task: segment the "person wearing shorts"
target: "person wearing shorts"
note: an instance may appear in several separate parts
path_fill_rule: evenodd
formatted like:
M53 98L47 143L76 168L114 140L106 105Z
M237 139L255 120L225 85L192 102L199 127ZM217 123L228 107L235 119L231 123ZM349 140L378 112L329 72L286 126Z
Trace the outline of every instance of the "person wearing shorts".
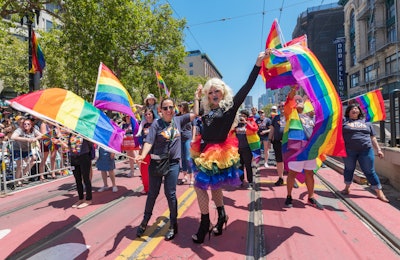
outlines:
M287 161L292 154L305 145L312 133L314 128L314 120L311 115L302 113L304 108L304 102L301 96L295 94L297 86L294 86L289 93L284 109L286 118L291 118L286 122L289 126L289 134L288 132L289 139L286 147L284 147L283 152L284 160ZM314 170L317 168L316 159L309 159L311 160L297 161L288 161L287 166L289 173L287 179L287 197L284 204L288 207L293 207L292 190L294 186L296 176L304 171L305 177L305 182L308 193L308 203L313 206L319 209L323 209L323 206L314 198ZM301 134L296 134L296 139L290 139L291 121L295 121L296 117L300 121L303 127L303 130ZM297 111L297 117L288 116Z

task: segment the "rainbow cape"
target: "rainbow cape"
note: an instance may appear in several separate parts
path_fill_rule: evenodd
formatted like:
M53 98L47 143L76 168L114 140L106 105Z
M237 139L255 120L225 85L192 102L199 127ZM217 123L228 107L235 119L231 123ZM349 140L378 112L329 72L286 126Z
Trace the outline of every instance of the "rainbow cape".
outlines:
M42 73L45 66L46 65L44 56L41 48L39 44L35 33L33 29L32 32L31 40L32 44L32 66L29 72L32 73L40 72L40 76L42 76Z
M56 88L41 90L20 96L9 101L11 107L17 110L28 113L43 120L60 125L96 144L111 152L120 153L124 132L110 119L103 112L73 93L64 89Z
M381 121L386 119L386 113L384 105L384 101L382 96L381 89L378 89L371 91L361 96L356 97L355 100L360 106L360 107L365 115L365 120L368 122L372 122Z
M170 93L163 79L157 70L154 72L156 73L157 83L160 88L163 89L167 97L170 97Z
M342 105L340 99L332 82L316 56L306 47L301 45L293 45L281 49L273 51L274 55L288 59L292 67L292 73L294 78L297 82L304 90L312 104L315 112L315 124L313 132L311 136L302 148L299 149L287 158L287 162L292 161L300 161L314 159L324 160L325 155L338 156L346 156L344 142L342 135ZM282 148L287 150L288 134L284 132L286 138L282 140ZM280 83L280 87L288 85L283 78ZM289 131L286 127L284 131Z

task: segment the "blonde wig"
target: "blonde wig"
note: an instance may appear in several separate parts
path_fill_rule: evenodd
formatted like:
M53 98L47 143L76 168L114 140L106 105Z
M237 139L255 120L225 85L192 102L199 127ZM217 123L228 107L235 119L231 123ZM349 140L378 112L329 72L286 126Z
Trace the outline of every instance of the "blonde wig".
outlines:
M210 90L211 86L219 90L221 90L221 92L223 96L222 100L219 103L219 105L225 112L233 106L233 96L232 89L225 83L220 79L218 78L212 78L207 81L202 90L202 98L201 102L204 109L204 114L208 114L209 113L211 109L208 98L208 94Z

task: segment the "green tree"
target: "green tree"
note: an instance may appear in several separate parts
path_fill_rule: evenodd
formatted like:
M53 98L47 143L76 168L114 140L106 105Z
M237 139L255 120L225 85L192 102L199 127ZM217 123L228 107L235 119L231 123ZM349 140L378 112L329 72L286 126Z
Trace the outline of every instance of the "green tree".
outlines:
M28 84L28 58L27 53L28 47L27 42L20 39L9 33L9 30L13 29L8 24L4 22L0 22L0 47L2 50L2 55L0 55L0 78L3 82L4 87L12 89L18 93L25 92L29 91Z
M181 20L177 20L172 17L172 12L168 5L158 5L154 2L149 0L138 1L124 0L112 0L100 2L96 0L66 0L64 6L63 23L61 43L66 53L65 59L68 70L67 83L69 88L81 96L93 96L97 75L98 66L101 61L114 71L123 84L131 93L136 103L141 103L145 95L150 92L157 93L157 86L155 74L155 68L159 71L167 83L170 75L183 75L183 71L179 67L185 55L183 44L183 30L185 22ZM171 81L170 88L178 89Z
M58 3L61 7L61 12L54 12L55 17L59 18L62 25L49 32L39 32L40 36L39 41L46 59L46 68L41 83L42 88L59 87L69 89L91 102L97 78L98 67L101 61L114 71L123 84L132 95L136 103L141 103L148 92L158 93L158 88L155 73L156 68L175 94L182 93L181 88L187 87L182 84L181 78L185 77L185 72L179 67L186 55L183 44L183 29L186 21L172 18L172 11L168 4L160 5L157 1L147 0L109 0L105 1L91 0L37 1L0 1L0 10L2 18L13 13L17 18L25 12L43 10L45 3ZM18 44L11 44L8 58L12 59ZM20 55L27 60L26 48ZM23 78L28 76L19 69ZM2 36L1 47L6 44ZM25 61L17 64L27 66Z

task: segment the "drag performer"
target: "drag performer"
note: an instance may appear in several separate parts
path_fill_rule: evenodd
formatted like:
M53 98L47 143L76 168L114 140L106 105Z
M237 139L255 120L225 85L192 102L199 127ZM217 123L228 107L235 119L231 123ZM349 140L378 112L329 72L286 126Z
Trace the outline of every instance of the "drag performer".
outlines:
M263 60L270 54L270 50L267 50L259 54L255 65L247 81L237 94L233 97L231 88L225 84L222 80L215 78L208 80L201 92L203 95L201 99L201 103L204 109L204 114L202 118L203 129L201 135L198 135L192 144L191 149L192 157L194 161L195 185L195 189L201 214L201 219L200 226L197 233L192 236L194 243L202 243L207 233L210 235L212 231L215 236L222 235L223 224L227 225L228 217L225 212L223 201L222 186L226 184L237 186L241 184L240 174L244 174L238 168L239 161L238 146L238 141L233 132L234 126L232 126L238 110L256 81ZM209 196L207 191L210 186L211 193L218 212L218 221L216 225L212 227L209 216ZM199 102L201 96L196 96L195 102Z

